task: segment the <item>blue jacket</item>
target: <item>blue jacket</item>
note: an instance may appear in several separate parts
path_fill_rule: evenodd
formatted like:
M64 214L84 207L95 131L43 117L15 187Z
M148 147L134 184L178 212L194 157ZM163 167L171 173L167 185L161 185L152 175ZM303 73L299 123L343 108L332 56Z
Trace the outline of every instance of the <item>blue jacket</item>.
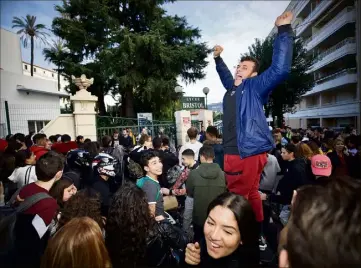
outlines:
M263 106L267 103L269 95L275 87L286 79L291 70L293 47L293 34L290 25L279 26L279 32L274 42L272 62L271 66L261 74L255 77L244 79L240 85L236 89L236 109L235 114L237 137L237 144L240 157L244 158L266 152L273 148L274 142L267 123L263 108ZM216 57L216 69L220 77L222 83L226 90L232 90L234 85L234 79L228 68L220 57Z

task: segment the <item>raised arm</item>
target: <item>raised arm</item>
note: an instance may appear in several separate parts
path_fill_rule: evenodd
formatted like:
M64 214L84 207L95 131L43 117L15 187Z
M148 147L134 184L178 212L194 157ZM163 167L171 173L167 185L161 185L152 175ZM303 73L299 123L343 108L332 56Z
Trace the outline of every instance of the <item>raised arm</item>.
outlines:
M223 49L222 47L217 45L217 46L214 47L214 56L216 65L216 69L218 73L222 83L226 90L229 90L233 88L234 83L234 79L230 71L220 56L221 52L222 54Z
M278 33L274 41L274 46L273 50L272 63L270 67L255 79L258 85L255 88L262 99L266 100L271 92L277 85L286 80L291 70L293 49L293 34L291 26L291 22L293 17L292 13L288 11L284 13L278 17L275 23L278 28Z

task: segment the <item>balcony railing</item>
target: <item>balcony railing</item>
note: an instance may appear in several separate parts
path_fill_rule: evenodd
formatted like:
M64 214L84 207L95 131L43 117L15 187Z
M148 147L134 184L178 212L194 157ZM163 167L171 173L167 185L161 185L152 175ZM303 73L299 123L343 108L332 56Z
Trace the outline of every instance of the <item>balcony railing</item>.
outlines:
M334 24L337 23L340 18L347 13L353 11L354 9L354 7L350 6L344 9L339 13L331 20L327 23L320 29L315 33L308 39L305 42L305 43L307 47L309 46L311 41L315 39L321 34L326 32L330 29L327 28L334 29Z
M330 4L332 1L322 0L319 5L315 7L315 9L311 12L310 13L304 20L301 24L303 24L302 25L297 32L297 36L298 35L310 25L313 19L313 16L321 9L326 6Z
M349 37L338 43L325 51L321 53L316 57L315 62L322 60L325 57L335 51L347 44L352 44L356 43L356 41L355 37Z
M298 0L293 8L293 13L295 17L297 17L300 11L306 6L309 1L309 0L302 1L300 0L299 2Z
M322 78L315 81L316 84L321 84L323 83L331 80L337 78L346 74L352 74L356 73L356 68L348 68L336 73L323 77Z

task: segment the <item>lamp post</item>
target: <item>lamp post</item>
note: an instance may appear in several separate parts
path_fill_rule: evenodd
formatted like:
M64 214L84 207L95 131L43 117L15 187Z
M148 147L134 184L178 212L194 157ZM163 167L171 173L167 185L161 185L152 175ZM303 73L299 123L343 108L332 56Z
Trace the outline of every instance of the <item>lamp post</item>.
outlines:
M204 95L205 93L206 107L204 108L208 109L207 98L207 96L210 90L208 87L204 87L203 90Z
M177 101L180 94L183 93L183 88L181 86L177 85L174 89L175 95L173 96L175 96L173 100L173 113L174 131L174 138L175 138L174 142L176 149L175 147L176 151L178 146L177 137L177 131L175 115L175 110L176 112L175 105L176 101Z

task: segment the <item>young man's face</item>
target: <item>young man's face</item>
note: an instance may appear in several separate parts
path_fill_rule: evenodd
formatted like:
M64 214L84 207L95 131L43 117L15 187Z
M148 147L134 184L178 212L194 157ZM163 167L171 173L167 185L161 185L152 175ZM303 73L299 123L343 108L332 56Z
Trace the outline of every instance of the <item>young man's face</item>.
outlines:
M290 153L284 148L282 148L281 153L282 159L285 161L289 161L294 159L294 153Z
M247 78L252 77L257 75L257 72L254 72L255 63L251 61L243 61L242 63L241 61L237 67L235 80L242 80Z
M144 168L147 173L147 174L155 176L159 176L163 173L162 172L163 165L159 157L153 157L155 158L151 158L148 162L148 166L144 167Z
M48 144L47 139L45 138L38 140L37 145L46 147Z
M187 167L191 166L194 162L194 157L190 156L189 156L182 155L182 164L186 167Z
M122 133L125 138L126 136L127 138L128 134L127 130L123 130L123 132Z

